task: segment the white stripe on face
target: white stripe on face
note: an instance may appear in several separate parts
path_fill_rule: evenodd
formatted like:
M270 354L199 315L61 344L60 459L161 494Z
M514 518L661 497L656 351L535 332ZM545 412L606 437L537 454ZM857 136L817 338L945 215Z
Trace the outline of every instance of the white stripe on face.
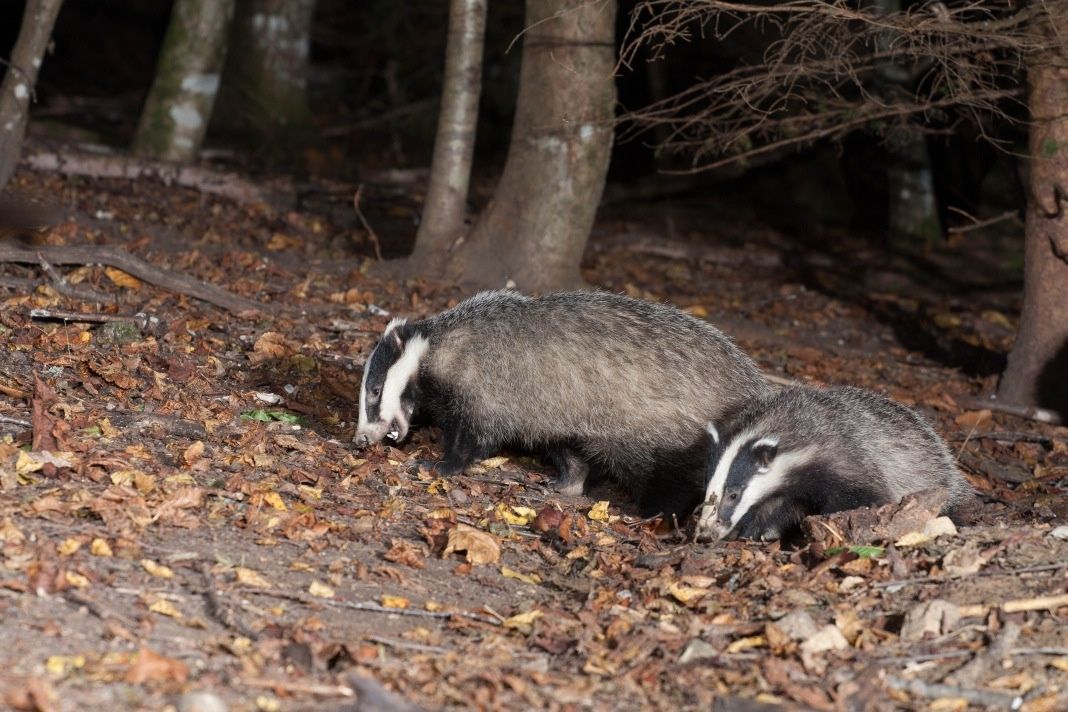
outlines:
M740 434L731 441L718 460L715 470L706 490L705 501L713 503L703 505L698 524L698 529L713 529L721 505L728 474L733 463L745 443L753 436L749 431Z
M387 325L386 329L384 330L382 338L384 339L392 330L407 323L407 319L398 317L391 320Z
M750 510L764 500L767 495L780 488L786 481L787 474L794 469L796 465L808 460L815 450L811 447L795 451L782 453L775 458L766 470L755 475L749 481L743 492L740 500L731 517L730 528L733 529Z
M382 392L379 413L379 420L386 424L396 421L399 427L397 440L403 439L409 427L408 416L404 411L401 400L404 391L417 373L422 359L429 347L429 341L422 335L416 335L411 337L405 345L401 357L388 370Z

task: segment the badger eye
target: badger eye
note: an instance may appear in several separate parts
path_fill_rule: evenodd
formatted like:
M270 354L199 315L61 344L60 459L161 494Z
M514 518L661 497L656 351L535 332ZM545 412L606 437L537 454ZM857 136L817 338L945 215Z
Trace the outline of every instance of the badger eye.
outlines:
M376 399L381 395L381 389L380 387L376 387L371 390L371 396Z
M737 501L739 496L737 492L731 492L726 496L726 501L734 503L733 502Z

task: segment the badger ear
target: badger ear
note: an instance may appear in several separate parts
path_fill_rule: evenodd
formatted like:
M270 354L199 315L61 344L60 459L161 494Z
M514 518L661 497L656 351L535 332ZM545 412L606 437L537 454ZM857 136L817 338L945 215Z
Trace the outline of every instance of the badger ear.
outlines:
M706 424L705 429L708 434L711 438L713 446L719 447L721 439L720 434L714 423L710 421Z
M753 459L761 470L766 470L777 455L778 449L778 441L766 438L754 443L751 450Z

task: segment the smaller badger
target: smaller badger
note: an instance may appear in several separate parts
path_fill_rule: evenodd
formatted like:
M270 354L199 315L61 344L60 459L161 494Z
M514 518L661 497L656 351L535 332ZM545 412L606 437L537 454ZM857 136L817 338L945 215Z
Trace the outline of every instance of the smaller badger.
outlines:
M713 441L706 494L697 525L697 538L705 540L729 538L776 539L798 526L805 516L898 502L904 495L930 488L944 487L950 495L943 512L950 513L973 497L972 490L958 470L949 449L924 418L912 410L875 393L855 387L820 389L793 385L750 404L718 426L709 423L708 430Z
M444 459L435 466L441 475L453 474L509 445L545 454L560 472L560 490L580 494L588 472L604 473L626 486L644 514L687 515L702 501L708 438L704 423L721 419L729 410L771 391L755 363L714 326L672 307L602 292L571 292L532 298L510 291L483 292L444 312L419 321L391 321L368 360L361 389L356 445L365 446L381 440L404 441L413 416L419 411L444 430Z

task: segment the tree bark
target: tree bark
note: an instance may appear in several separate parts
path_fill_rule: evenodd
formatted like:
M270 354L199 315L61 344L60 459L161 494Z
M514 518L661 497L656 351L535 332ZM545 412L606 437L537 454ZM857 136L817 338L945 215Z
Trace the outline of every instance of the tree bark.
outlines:
M219 120L226 128L252 132L260 141L289 149L304 143L312 135L312 119L307 99L307 81L312 23L316 0L237 0L236 15L220 100L222 109Z
M1028 100L1031 117L1029 186L1030 192L1026 221L1023 311L1017 336L998 390L999 399L1012 403L1044 407L1068 416L1068 213L1068 43L1050 42L1050 48L1035 55L1029 65ZM1041 16L1047 38L1064 38L1068 32L1068 0L1054 0L1047 3L1047 13Z
M198 157L218 91L220 73L226 53L226 45L234 9L234 0L175 0L167 31L160 54L153 84L145 103L133 143L133 151L137 156L189 164Z
M450 4L449 31L446 51L444 83L430 178L412 260L413 270L424 271L444 258L452 244L463 233L465 212L475 142L481 81L487 5L486 0L452 0Z
M40 68L62 0L27 0L23 13L21 26L0 91L0 190L5 186L13 174L17 164L29 114L29 106Z
M517 106L506 164L493 199L465 240L459 242L443 262L444 276L472 287L502 287L511 279L523 290L544 292L583 285L579 266L604 187L613 135L616 0L528 0Z

